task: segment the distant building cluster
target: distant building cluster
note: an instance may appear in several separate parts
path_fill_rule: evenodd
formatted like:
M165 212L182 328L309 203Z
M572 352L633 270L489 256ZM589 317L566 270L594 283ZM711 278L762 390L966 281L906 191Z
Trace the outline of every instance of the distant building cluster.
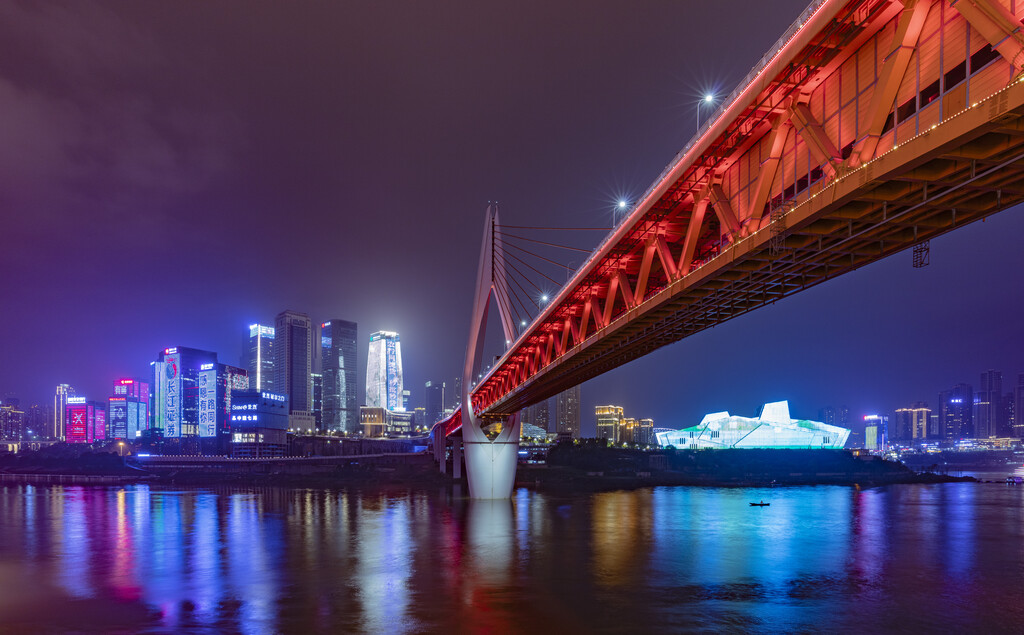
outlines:
M250 457L279 457L286 452L288 432L305 435L324 434L382 437L421 434L458 407L459 379L448 392L445 382L427 381L421 407L411 408L412 393L404 385L400 334L382 330L370 334L367 347L366 405L360 405L357 398L358 330L357 323L336 318L317 324L307 314L287 309L276 316L272 325L256 323L247 327L240 365L224 364L216 352L181 346L169 346L157 354L148 377L115 378L110 394L95 400L79 393L69 384L57 384L52 403L23 408L19 399L9 395L0 405L0 450L16 451L20 446L59 442L106 445L133 443L152 451L171 454L205 454ZM578 389L575 410L578 414Z
M626 417L623 406L609 405L595 407L596 423L596 436L600 439L605 439L612 444L628 444L644 446L651 445L655 442L654 431L654 423L652 419L638 419Z
M522 438L537 438L549 436L556 436L576 439L580 438L580 407L581 391L580 386L574 386L560 393L552 398L543 400L520 411L520 420L522 424Z
M856 440L852 445L877 452L884 452L893 447L914 448L942 447L963 449L1007 446L1024 437L1024 373L1018 374L1016 384L1004 387L1002 371L988 370L981 373L978 388L966 383L959 383L938 392L936 402L916 401L884 414L874 413L863 416L864 430L863 437ZM821 409L820 417L825 423L847 427L849 422L849 409L844 406Z

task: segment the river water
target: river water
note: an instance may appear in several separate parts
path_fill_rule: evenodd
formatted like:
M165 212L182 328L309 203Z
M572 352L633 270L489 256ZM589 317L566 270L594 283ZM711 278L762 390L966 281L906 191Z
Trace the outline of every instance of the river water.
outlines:
M0 485L0 632L190 632L194 633L427 632L527 633L732 631L755 632L1022 632L1024 624L1024 486L958 483L861 489L830 486L760 489L674 487L560 496L518 489L512 501L472 502L444 490L336 491L266 488L165 489L143 485L123 487ZM771 506L756 509L747 503L764 499Z

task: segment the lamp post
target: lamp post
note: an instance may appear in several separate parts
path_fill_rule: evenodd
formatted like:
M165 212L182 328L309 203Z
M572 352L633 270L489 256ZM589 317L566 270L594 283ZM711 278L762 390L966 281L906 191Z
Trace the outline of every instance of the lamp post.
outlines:
M715 97L714 95L709 93L697 102L697 129L699 133L700 127L700 116L701 106L704 104L712 105L714 103Z

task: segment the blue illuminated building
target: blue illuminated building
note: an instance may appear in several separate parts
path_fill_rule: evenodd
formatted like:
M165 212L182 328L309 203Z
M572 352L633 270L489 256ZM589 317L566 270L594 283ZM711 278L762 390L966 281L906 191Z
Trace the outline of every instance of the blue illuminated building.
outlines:
M288 401L286 396L263 391L242 391L234 393L231 408L231 456L242 458L279 457L285 455L287 443L287 431L289 419Z

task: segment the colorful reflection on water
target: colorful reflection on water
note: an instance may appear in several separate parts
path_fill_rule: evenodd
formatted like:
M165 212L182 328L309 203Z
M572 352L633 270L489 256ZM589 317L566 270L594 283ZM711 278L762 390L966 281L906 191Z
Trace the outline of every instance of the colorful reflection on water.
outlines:
M557 497L519 489L511 501L472 503L447 491L334 491L279 489L163 489L146 486L108 487L9 485L0 488L0 631L219 632L622 632L700 630L786 631L803 630L898 631L923 630L1018 631L1024 623L1024 606L1016 599L1024 579L1024 489L992 484L947 484L862 490L839 487L760 489L668 488ZM770 500L771 507L751 508L749 501Z

